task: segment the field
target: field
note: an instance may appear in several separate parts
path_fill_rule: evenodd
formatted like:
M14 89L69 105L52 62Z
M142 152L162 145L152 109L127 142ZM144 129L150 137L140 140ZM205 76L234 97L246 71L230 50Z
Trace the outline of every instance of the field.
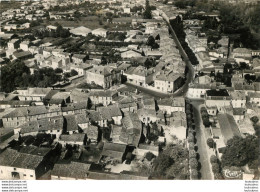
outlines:
M72 21L64 19L62 19L51 21L46 22L46 25L53 25L56 23L58 23L64 27L76 27L83 26L93 30L94 29L100 28L104 28L110 30L127 30L131 29L131 26L114 24L113 23L109 23L105 21L100 21L103 19L96 16L88 16L86 17L82 17L78 20L76 21Z
M16 1L4 2L0 1L0 13L1 13L8 10L9 9L16 9L21 7L21 3Z

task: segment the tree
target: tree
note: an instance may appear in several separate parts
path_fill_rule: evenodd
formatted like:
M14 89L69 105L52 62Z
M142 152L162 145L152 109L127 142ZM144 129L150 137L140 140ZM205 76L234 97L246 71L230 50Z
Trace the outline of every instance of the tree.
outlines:
M259 122L259 118L256 116L251 117L250 119L253 123L254 125L258 123Z
M149 4L149 2L150 1L146 0L146 4L144 13L143 14L143 18L146 19L152 19L151 8Z
M154 133L149 133L147 137L148 140L151 141L157 141L158 137L159 136Z
M215 173L214 174L214 179L217 180L223 180L224 178L222 174L223 173L217 172Z
M191 169L191 179L195 180L198 179L198 171L195 169Z
M218 162L218 158L214 155L211 155L210 160L211 164L216 163Z
M197 156L197 154L195 150L190 150L189 153L189 158L196 158Z
M154 162L155 172L157 176L164 175L165 175L165 172L174 162L172 158L170 156L163 153L164 154L159 155L155 160Z
M187 167L188 165L186 161L183 162L179 162L175 163L179 166L177 166L174 164L167 170L166 174L166 178L169 179L176 179L180 180L181 178L181 180L188 179L188 173L189 175Z
M1 82L0 80L1 91L5 92L9 92L13 91L16 87L23 86L27 86L29 85L25 85L25 82L22 77L23 77L27 76L25 74L29 75L30 74L30 70L29 69L22 61L18 60L15 61L2 67L1 70ZM28 80L27 78L26 81Z
M149 36L147 40L147 44L146 42L147 45L152 47L155 43L155 40L153 36Z
M191 169L197 169L198 165L198 163L197 159L193 158L192 157L189 161L189 162Z
M146 59L145 63L144 61L144 66L148 69L152 67L153 65L152 61L150 59Z
M207 140L207 144L210 148L214 148L215 143L213 139L212 138L208 138Z
M194 136L191 134L189 134L188 137L188 142L194 142Z
M219 173L220 172L220 168L218 163L213 163L212 165L212 169L213 173Z
M259 149L259 142L257 137L252 135L249 135L244 138L243 138L236 136L231 139L227 141L227 145L223 153L221 160L223 166L243 166L247 164L247 163L251 164L254 160L258 159Z
M57 68L53 71L56 73L62 73L64 71L60 68Z
M195 146L194 142L189 142L189 150L194 150Z
M149 161L153 160L152 159L156 157L153 153L149 152L148 151L145 155L145 158Z
M75 76L79 74L78 73L76 70L72 69L70 73L71 76Z
M188 150L183 147L183 145L177 144L178 145L170 144L166 146L165 150L161 153L159 155L154 161L153 167L153 171L152 176L158 179L188 179L188 174L189 176L188 169Z

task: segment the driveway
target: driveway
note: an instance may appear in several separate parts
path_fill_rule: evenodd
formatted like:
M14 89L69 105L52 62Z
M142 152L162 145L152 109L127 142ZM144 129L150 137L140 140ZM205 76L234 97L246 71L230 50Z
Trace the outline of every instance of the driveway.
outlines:
M191 104L193 105L194 109L194 116L196 135L197 143L199 156L199 160L201 167L200 171L201 175L201 180L213 180L213 175L211 169L210 158L207 151L208 145L207 147L206 139L204 131L205 128L204 127L202 124L200 113L200 106L203 102L203 100L191 100Z

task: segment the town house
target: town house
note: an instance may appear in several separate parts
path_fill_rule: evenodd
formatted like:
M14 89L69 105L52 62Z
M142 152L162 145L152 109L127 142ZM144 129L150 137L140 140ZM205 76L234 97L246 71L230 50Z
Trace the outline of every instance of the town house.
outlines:
M6 128L14 128L27 122L27 121L31 121L43 118L47 116L47 110L45 106L32 106L28 107L24 107L16 108L9 113L5 115L2 117L3 125Z
M105 106L106 106L110 104L114 103L114 99L118 97L118 93L115 91L107 90L104 90L100 91L93 91L89 93L89 97L93 105L94 104L100 104L100 103L104 105Z
M44 157L39 155L35 155L24 153L17 152L16 150L8 148L3 152L0 155L0 179L5 180L14 180L12 179L19 180L36 180L45 169L44 161Z
M95 83L94 84L102 86L104 88L109 88L114 85L117 84L121 83L121 74L120 70L111 68L112 67L104 66L94 66L94 67L86 71L86 82L91 84Z

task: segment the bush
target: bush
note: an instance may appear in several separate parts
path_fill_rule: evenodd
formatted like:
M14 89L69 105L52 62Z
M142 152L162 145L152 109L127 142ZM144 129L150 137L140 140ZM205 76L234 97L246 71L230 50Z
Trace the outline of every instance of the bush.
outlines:
M153 153L149 152L148 151L145 155L145 158L149 161L153 160L152 159L156 157Z
M219 173L220 171L220 167L218 163L212 163L212 169L213 173Z
M194 137L191 133L188 137L188 142L194 142Z
M78 73L76 70L72 69L70 74L71 76L75 76L79 74Z
M194 142L189 142L189 150L194 150L195 146Z
M218 162L218 158L214 155L213 154L210 158L210 160L211 164L216 163Z
M191 129L189 129L188 134L189 135L195 135L195 131Z
M208 138L207 140L207 144L210 148L214 148L215 143L213 139L212 138Z
M198 163L197 159L193 158L192 157L189 161L189 162L191 169L197 169L198 165Z
M191 179L198 179L198 171L195 169L191 169Z
M214 173L214 179L216 180L220 180L224 179L223 175L220 173Z
M191 159L192 158L196 158L197 156L197 154L195 150L190 150L189 153L189 158Z
M258 123L259 119L257 116L254 116L249 119L253 122L254 125Z
M60 68L57 68L53 71L56 73L62 73L64 71Z

